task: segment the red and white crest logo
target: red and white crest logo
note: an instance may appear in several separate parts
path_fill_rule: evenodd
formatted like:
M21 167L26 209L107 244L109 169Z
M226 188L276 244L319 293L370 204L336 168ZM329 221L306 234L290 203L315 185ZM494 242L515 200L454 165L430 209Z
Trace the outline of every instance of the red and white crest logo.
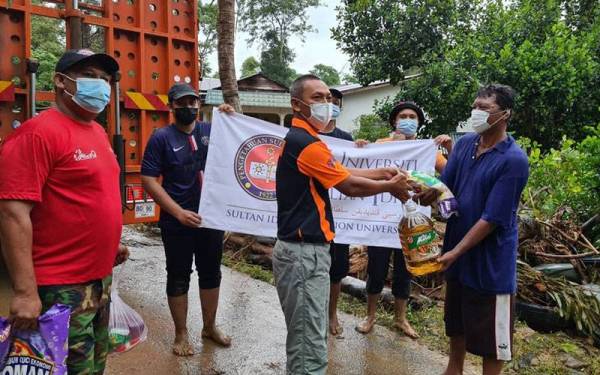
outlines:
M275 183L275 179L277 163L283 146L283 139L272 135L264 134L251 137L241 145L236 154L234 162L234 169L237 180L243 190L252 196L258 199L270 201L276 200Z

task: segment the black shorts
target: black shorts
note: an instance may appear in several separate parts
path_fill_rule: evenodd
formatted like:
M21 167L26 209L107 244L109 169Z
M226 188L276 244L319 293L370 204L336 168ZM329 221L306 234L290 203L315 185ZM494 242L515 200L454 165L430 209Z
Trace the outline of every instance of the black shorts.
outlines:
M330 245L331 264L330 271L330 283L339 283L342 279L348 275L349 267L349 245L332 243Z
M388 274L390 258L393 255L392 293L395 298L402 299L408 299L410 295L411 280L412 278L411 274L407 271L402 250L398 249L382 247L369 246L368 249L367 281L366 286L368 294L377 294L381 293L384 287Z
M165 250L167 278L167 296L174 297L186 294L189 289L190 276L192 272L192 263L195 263L200 289L212 289L220 286L221 276L221 264L223 244L223 231L204 228L189 228L181 226L177 228L161 228L161 234Z
M491 358L504 361L510 361L512 357L512 347L514 324L514 294L494 294L484 293L463 285L459 282L454 280L446 280L446 296L444 308L444 317L447 336L451 337L464 336L466 344L466 350L470 353L486 358Z

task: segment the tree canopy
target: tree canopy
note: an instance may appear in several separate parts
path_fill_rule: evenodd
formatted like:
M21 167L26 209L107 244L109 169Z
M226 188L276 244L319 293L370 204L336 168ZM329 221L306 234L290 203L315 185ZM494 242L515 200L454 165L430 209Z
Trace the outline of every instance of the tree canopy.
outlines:
M334 86L340 84L340 76L338 71L333 67L328 65L322 64L316 64L310 72L312 74L316 75L322 79L328 86Z
M33 16L31 19L31 54L32 58L39 62L37 81L37 89L43 91L49 91L53 90L53 79L55 66L58 60L65 50L66 41L65 36L64 21L59 20L46 17ZM55 35L56 37L48 39L48 35Z
M308 18L306 12L309 7L315 7L321 4L319 0L238 0L238 15L239 25L242 31L248 32L250 36L248 42L258 41L264 43L271 39L268 33L277 32L279 40L287 40L294 35L303 38L305 34L315 30L308 22Z
M295 55L293 51L288 46L286 40L280 40L278 34L274 32L267 34L267 39L265 47L261 53L261 71L268 77L285 85L289 86L298 74L295 70L290 67L291 62L293 62Z
M208 56L217 50L218 33L217 35L217 22L218 8L215 0L211 0L204 3L200 0L197 7L199 28L198 40L199 44L198 46L199 58L202 69L202 77L212 74L212 68L208 63Z
M332 35L342 50L349 55L353 70L360 83L364 84L383 79L390 79L394 84L404 79L405 71L412 67L421 65L425 57L439 56L445 45L455 42L455 36L469 28L469 16L475 13L479 1L457 0L343 0L342 5L336 8L338 15L339 25L332 29Z
M444 27L437 32L435 26L428 37L421 35L425 31L416 17L399 32L406 46L385 50L377 40L388 40L386 33L395 28L387 25L388 16L381 13L382 1L347 2L338 12L344 18L342 25L352 22L355 28L356 42L349 43L346 36L337 40L350 52L356 76L362 84L378 80L400 81L408 64L406 56L412 56L419 71L418 77L402 83L398 96L378 105L377 112L385 119L393 101L401 98L414 100L425 108L431 120L424 131L428 136L453 131L459 123L467 118L477 89L482 85L495 82L511 85L518 93L516 106L509 130L520 136L531 138L546 148L558 145L563 135L579 141L585 137L584 127L597 124L600 114L600 4L596 1L522 0L506 3L499 1L487 1L465 5L460 1L400 1L395 11L400 13L399 20L422 14L424 3L430 3L432 10L426 11L431 15L438 14ZM372 14L375 20L368 19L363 13ZM385 25L379 29L372 27L378 23ZM438 35L442 40L434 41L432 35ZM360 45L365 47L362 54L358 54ZM382 48L370 49L371 43ZM421 42L431 40L430 46ZM466 27L465 19L471 20Z
M319 0L238 0L238 19L240 31L248 32L249 36L248 43L256 42L260 45L261 51L260 59L262 72L269 77L288 86L298 74L290 66L296 56L289 47L289 39L294 36L304 40L305 35L315 30L308 22L307 9L321 5Z
M247 77L258 73L261 71L260 67L260 63L255 57L251 56L250 56L242 63L241 70L241 78Z

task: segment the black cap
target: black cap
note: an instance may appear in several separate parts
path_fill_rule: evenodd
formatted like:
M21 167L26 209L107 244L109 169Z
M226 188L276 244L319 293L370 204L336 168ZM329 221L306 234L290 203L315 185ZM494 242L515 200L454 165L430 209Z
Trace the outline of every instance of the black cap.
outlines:
M168 92L168 97L169 103L173 103L174 101L186 96L193 96L199 98L198 93L189 84L183 83L177 83L170 88Z
M64 73L77 64L92 63L97 63L107 74L113 75L119 70L119 66L116 60L107 54L101 53L95 53L88 49L79 49L77 50L70 50L64 53L56 64L55 71L56 72Z
M414 110L417 114L420 126L425 122L425 116L423 110L415 102L409 101L400 101L394 106L390 113L389 118L389 122L390 126L395 129L395 120L398 113L405 109L410 109Z
M343 96L342 92L334 88L330 88L330 92L332 96L336 98L341 99L343 98Z

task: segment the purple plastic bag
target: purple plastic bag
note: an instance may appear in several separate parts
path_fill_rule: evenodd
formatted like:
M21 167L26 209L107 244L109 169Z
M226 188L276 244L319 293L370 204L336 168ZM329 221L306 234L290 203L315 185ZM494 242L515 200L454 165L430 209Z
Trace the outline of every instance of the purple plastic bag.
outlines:
M5 318L0 317L0 370L4 369L4 363L8 354L10 347L10 325Z
M38 318L38 330L20 330L11 332L9 322L4 318L0 318L0 374L15 374L58 375L67 374L66 361L68 350L68 336L70 313L70 306L56 304Z

